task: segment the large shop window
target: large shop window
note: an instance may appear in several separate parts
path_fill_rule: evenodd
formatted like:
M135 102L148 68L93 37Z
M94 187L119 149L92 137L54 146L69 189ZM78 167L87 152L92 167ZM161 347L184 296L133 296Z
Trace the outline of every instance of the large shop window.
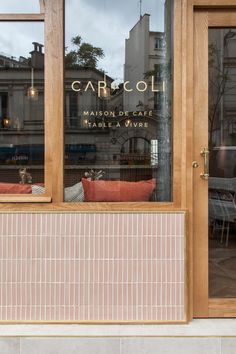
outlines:
M131 202L136 201L167 202L172 201L172 64L173 60L172 49L172 11L173 1L169 0L144 1L130 0L111 1L105 0L65 0L66 17L65 88L65 202Z
M1 49L0 50L0 197L5 194L37 194L41 193L40 187L44 186L44 83L44 24L40 22L0 22Z

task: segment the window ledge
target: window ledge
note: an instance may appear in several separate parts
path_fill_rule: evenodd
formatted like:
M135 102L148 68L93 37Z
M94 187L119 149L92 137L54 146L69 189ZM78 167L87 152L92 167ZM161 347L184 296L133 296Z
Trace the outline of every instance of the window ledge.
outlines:
M27 195L18 194L8 195L10 194L2 195L4 194L0 195L0 203L42 203L51 203L52 198L48 196L39 195L33 194L35 195L30 194L29 196ZM0 208L1 210L1 206Z
M137 212L144 213L187 213L187 210L177 206L173 203L147 202L99 202L91 203L87 202L77 203L50 203L51 199L50 197L34 197L29 200L22 200L26 198L21 197L22 199L21 201L14 199L15 195L12 200L7 200L7 196L4 202L0 199L0 212L32 212L36 213L55 212L77 213L83 212L87 213L106 212L122 212L133 213Z

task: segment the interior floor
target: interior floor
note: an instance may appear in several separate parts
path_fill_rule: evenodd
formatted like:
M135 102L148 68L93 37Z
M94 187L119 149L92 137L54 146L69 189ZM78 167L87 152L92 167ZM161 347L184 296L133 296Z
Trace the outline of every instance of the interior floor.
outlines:
M221 237L221 232L216 232L213 238L210 236L209 243L209 297L226 298L236 298L236 234L235 230L230 230L229 239L229 243L227 248L225 242L221 243L220 241Z

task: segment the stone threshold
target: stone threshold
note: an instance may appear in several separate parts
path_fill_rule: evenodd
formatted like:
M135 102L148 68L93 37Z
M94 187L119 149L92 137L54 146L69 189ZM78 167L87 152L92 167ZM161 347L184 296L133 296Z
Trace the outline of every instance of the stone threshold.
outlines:
M13 325L9 324L0 325L0 337L80 337L236 337L236 319L196 319L188 324L174 325L147 325L149 324L141 325L95 325L83 324L79 325L71 324L44 324L40 325L16 324Z

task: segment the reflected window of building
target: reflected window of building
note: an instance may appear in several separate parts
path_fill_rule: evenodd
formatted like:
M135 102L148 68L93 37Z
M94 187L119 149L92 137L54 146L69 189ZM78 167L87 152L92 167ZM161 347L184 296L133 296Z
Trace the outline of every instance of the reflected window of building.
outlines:
M162 50L160 49L164 49L163 48L164 43L163 38L155 37L155 43L154 41L155 45L155 49Z
M66 104L65 120L65 124L66 128L74 128L78 127L79 122L78 113L78 95L76 92L72 91L68 91L65 96Z
M7 117L8 115L8 93L6 92L1 92L0 95L0 116L3 117ZM4 124L3 124L4 122L2 121L2 126L0 127L4 128Z
M66 11L65 95L65 201L111 202L116 201L172 201L172 66L173 62L172 45L172 20L173 1L169 0L143 3L139 13L136 0L109 3L104 0L97 2L90 0L86 2L65 0ZM81 199L71 199L67 193L73 188L85 196ZM123 193L126 188L134 191L130 195ZM97 187L109 192L99 194ZM146 190L146 196L136 192L142 190ZM89 16L91 27L84 22ZM105 20L107 24L106 30L102 24ZM77 13L82 19L78 24Z

